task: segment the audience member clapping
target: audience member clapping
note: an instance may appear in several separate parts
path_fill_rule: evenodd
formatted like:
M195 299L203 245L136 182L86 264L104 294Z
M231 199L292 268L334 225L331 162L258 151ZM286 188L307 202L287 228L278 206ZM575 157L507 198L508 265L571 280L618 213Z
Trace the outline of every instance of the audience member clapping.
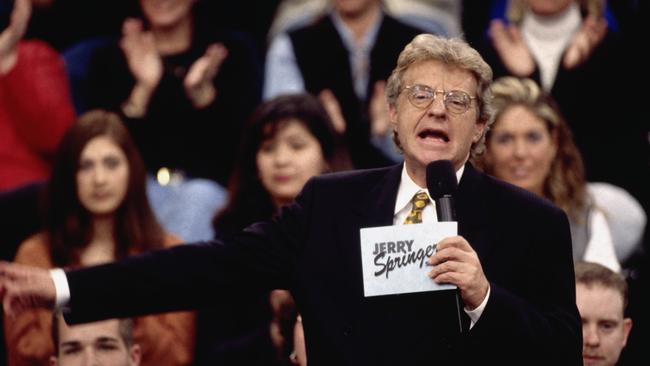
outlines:
M648 167L648 125L637 113L644 100L638 93L628 92L636 87L638 79L633 76L642 66L637 63L637 46L624 43L623 34L618 31L616 21L605 0L563 0L557 1L535 0L506 0L493 3L505 3L505 13L503 18L494 18L489 29L489 38L484 43L481 53L493 68L495 77L508 76L531 78L553 97L573 133L575 143L583 158L587 176L590 181L604 181L621 187L628 191L648 210L650 199L647 188L650 183L650 171ZM620 90L625 92L604 94L602 90Z
M179 235L186 241L207 240L213 236L209 220L225 201L225 186L233 167L232 153L238 145L244 122L258 103L261 86L261 67L252 47L241 34L218 29L210 21L209 14L203 12L199 2L186 0L163 3L151 0L141 0L142 17L125 19L121 40L97 50L91 61L88 78L90 93L88 105L121 112L126 118L125 122L143 156L149 176L149 195L154 211L165 228Z

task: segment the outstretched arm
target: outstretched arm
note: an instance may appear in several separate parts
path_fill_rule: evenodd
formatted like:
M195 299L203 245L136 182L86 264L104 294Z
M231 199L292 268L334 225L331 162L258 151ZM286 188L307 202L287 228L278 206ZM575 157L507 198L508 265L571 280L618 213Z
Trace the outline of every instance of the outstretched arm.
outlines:
M39 307L46 308L54 308L56 296L54 283L50 275L50 271L41 268L5 262L0 262L0 295L5 313L10 316L26 309Z

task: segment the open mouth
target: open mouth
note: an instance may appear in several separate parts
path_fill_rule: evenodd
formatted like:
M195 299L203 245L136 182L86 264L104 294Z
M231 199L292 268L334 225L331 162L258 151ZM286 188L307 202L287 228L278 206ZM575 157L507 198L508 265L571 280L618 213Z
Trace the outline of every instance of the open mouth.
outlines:
M447 134L444 132L439 130L429 129L425 129L421 131L420 131L417 136L422 139L429 140L429 139L444 142L449 142L449 138Z

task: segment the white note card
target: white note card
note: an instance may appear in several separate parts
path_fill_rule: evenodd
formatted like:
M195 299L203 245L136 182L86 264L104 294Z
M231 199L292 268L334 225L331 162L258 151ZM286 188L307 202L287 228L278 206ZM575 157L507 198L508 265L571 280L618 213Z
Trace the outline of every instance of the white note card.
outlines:
M428 273L433 267L427 265L428 257L435 254L437 243L444 238L457 235L457 222L428 223L365 228L360 229L362 265L364 286L364 293L365 297L396 294L454 289L456 285L446 284L438 284L428 277Z

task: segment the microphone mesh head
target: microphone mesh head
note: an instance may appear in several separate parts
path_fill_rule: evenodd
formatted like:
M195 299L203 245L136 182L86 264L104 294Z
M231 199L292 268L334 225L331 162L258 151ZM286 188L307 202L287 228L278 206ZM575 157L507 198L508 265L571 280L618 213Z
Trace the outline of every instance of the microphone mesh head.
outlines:
M458 184L455 169L452 162L449 160L437 160L428 164L426 170L426 174L427 188L432 199L436 200L444 196L454 196L457 190L457 186Z

